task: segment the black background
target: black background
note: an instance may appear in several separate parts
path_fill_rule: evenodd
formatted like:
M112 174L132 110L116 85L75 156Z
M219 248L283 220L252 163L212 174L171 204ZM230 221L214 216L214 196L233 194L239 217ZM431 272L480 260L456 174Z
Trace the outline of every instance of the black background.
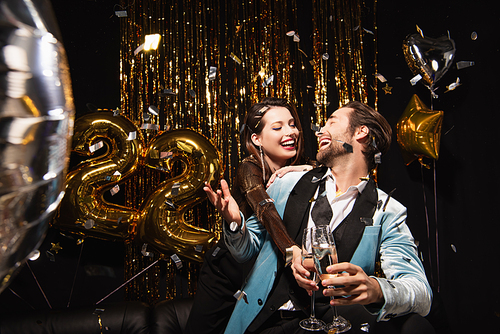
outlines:
M436 162L429 160L430 169L423 168L417 161L406 167L394 134L391 149L384 158L378 174L379 186L386 191L397 188L393 196L408 207L408 224L420 246L429 279L443 301L450 327L454 333L477 332L498 332L500 327L499 248L498 240L500 219L494 210L498 202L499 170L498 166L499 112L497 104L500 60L498 29L500 21L498 8L491 1L377 1L378 52L378 71L386 77L393 93L387 94L380 90L378 110L387 118L393 129L413 94L417 94L427 106L444 111L440 156ZM119 50L120 44L119 19L114 14L115 1L52 0L70 65L77 116L87 111L87 102L101 108L113 109L120 105L119 70ZM71 306L92 305L123 282L124 246L117 243L86 239L75 284L72 288L81 247L73 240L51 230L41 248L41 259L31 263L31 267L53 309L65 309L72 290ZM453 65L437 84L439 97L431 101L430 92L420 83L412 87L408 81L413 77L404 59L401 46L406 36L416 32L417 24L427 36L436 38L449 33L456 45L455 61L475 61L474 67L459 70ZM48 306L30 271L24 267L10 287L0 295L0 312L21 312L32 309L43 310ZM52 263L44 254L52 242L59 242L63 248ZM455 90L444 94L445 86L455 81L458 76L462 85ZM118 301L124 298L120 290L109 299ZM310 20L306 11L301 12L305 20ZM477 33L477 40L470 39L473 32Z

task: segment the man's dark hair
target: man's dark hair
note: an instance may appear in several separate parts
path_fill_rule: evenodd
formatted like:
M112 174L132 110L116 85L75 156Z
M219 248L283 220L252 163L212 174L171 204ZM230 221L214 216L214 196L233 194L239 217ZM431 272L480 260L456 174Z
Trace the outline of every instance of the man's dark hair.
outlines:
M366 126L369 130L368 138L365 143L365 150L363 151L369 170L376 168L375 158L375 154L379 152L383 155L389 150L392 137L392 128L384 117L378 112L371 107L358 101L351 101L342 107L351 108L352 110L349 115L350 130L352 134L360 126Z

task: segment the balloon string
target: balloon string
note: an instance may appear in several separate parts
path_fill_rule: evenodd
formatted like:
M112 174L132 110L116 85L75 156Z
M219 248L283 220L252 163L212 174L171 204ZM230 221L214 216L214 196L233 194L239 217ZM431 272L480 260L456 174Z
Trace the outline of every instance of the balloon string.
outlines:
M34 310L36 309L29 303L18 294L10 288L8 289L16 296L24 302L31 308Z
M434 188L434 201L435 223L435 235L436 251L436 255L437 277L437 289L439 293L440 287L440 272L439 251L439 244L438 223L438 215L437 211L438 207L437 202L437 185L436 178L437 180L436 173L436 160L434 160L433 162L433 166Z
M427 246L428 248L428 252L429 264L431 281L434 282L433 273L432 258L431 254L430 239L430 231L429 218L427 206L427 201L425 192L423 168L425 168L424 167L421 163L420 167L421 167L422 188L423 193L424 207L426 221L427 233L427 238L428 242Z
M158 263L159 259L158 259L152 263L141 271L132 277L121 285L106 296L97 302L96 302L95 306L96 305L100 303L106 299L120 289L133 280L140 275L146 271L150 268L157 263Z
M26 263L26 264L33 276L38 286L50 309L52 309L52 307L47 297L39 283L35 275L28 262L27 260Z
M84 243L82 242L79 256L77 264L75 271L74 278L72 284L72 286L70 292L69 299L67 304L67 308L69 308L72 297L77 276L79 265L80 265L81 257L82 256Z

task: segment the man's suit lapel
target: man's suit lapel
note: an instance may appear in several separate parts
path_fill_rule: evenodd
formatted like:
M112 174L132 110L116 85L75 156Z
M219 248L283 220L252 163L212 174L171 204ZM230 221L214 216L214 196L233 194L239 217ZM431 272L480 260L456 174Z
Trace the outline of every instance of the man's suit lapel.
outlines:
M358 195L352 210L348 216L343 221L333 232L338 254L338 262L349 262L357 247L367 225L371 220L375 211L378 199L378 196L375 183L371 178L362 193ZM364 221L360 218L369 218Z
M283 215L283 220L290 236L294 240L301 240L302 236L302 223L304 220L304 215L309 213L310 200L314 195L318 184L312 182L313 178L322 178L327 171L327 167L320 167L312 170L302 176L292 190L289 196Z

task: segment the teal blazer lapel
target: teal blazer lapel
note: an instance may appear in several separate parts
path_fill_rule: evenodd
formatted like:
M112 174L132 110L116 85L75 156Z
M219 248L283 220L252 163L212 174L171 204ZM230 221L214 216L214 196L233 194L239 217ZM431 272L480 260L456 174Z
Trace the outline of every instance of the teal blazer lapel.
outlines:
M343 221L334 231L333 234L336 244L339 262L350 262L351 259L360 241L366 226L372 224L372 218L377 205L378 197L376 186L374 181L371 178L362 193L358 195L352 210L348 216Z
M304 220L304 215L307 215L309 211L308 209L310 205L310 200L313 196L319 184L311 181L315 178L322 178L327 171L327 167L319 167L321 168L316 168L303 175L296 184L290 194L283 215L283 221L291 238L294 240L301 240L303 231L302 224Z

